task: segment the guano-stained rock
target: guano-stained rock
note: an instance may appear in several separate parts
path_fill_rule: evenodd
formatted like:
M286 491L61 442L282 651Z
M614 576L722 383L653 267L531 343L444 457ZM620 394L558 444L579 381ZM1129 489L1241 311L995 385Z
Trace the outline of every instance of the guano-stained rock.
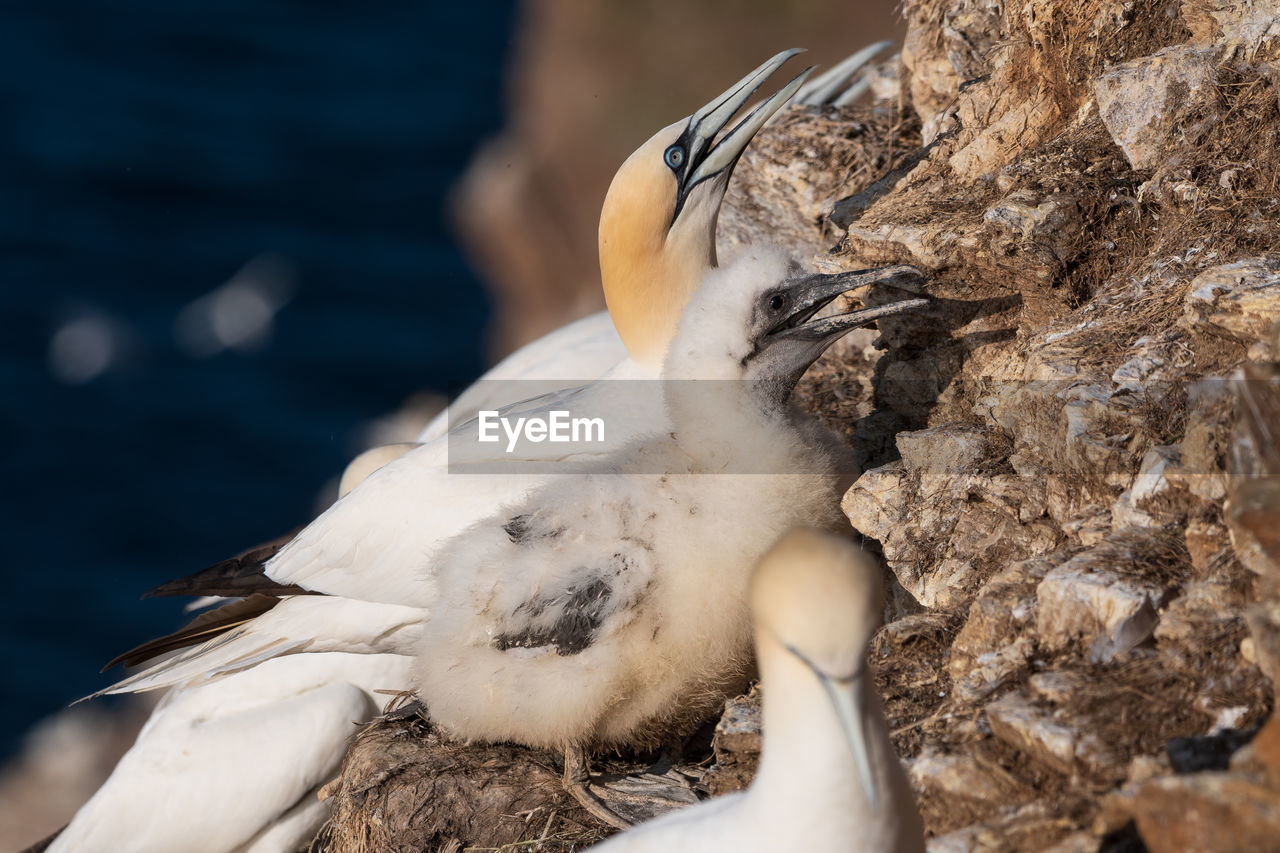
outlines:
M1039 637L1048 647L1061 649L1078 642L1087 648L1092 659L1105 662L1149 638L1159 620L1157 609L1164 591L1156 585L1125 578L1100 566L1097 553L1091 551L1075 557L1049 572L1037 588Z
M1196 111L1203 111L1214 103L1214 54L1209 50L1178 46L1164 49L1153 55L1118 65L1098 77L1093 86L1102 120L1134 169L1145 170L1155 168L1172 153L1176 153L1184 131L1184 118Z

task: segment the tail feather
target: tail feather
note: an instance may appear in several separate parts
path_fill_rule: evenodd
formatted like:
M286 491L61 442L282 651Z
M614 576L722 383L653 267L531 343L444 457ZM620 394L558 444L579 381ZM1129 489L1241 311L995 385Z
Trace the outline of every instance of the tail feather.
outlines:
M103 673L119 663L131 668L142 664L162 654L195 645L239 627L268 611L281 601L280 597L262 594L253 594L243 599L235 599L212 610L201 613L180 630L141 644L115 657L102 668Z

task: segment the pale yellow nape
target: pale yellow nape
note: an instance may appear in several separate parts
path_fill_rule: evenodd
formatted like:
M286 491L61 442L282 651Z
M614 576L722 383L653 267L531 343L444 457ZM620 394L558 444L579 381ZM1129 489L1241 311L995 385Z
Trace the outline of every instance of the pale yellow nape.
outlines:
M613 323L631 358L641 364L656 365L663 356L687 300L708 270L716 265L715 231L720 199L687 199L678 223L672 225L678 187L675 174L664 164L664 151L677 140L686 123L685 119L659 131L626 160L614 177L603 204L599 228L599 253L604 294Z
M759 631L785 647L800 652L807 661L833 676L844 676L857 670L869 638L879 624L883 597L880 567L844 535L808 528L796 528L782 537L761 561L752 579L749 596Z

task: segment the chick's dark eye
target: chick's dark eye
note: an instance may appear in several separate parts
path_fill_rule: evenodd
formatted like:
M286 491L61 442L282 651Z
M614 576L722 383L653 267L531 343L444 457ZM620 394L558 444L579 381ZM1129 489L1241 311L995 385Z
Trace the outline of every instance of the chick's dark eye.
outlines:
M770 310L774 312L780 311L783 307L785 303L785 298L780 294L775 294L769 301L768 305Z
M667 165L674 170L678 169L683 165L685 158L685 150L679 145L673 145L666 150L664 154L664 160Z

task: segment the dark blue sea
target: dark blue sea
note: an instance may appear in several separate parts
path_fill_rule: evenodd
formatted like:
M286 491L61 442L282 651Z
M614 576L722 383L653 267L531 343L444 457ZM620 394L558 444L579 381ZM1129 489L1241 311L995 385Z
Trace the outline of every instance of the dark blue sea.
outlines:
M119 0L110 2L4 4L0 24L0 473L4 574L0 634L0 757L10 755L31 723L120 675L97 672L112 655L183 622L177 599L139 600L142 591L310 520L321 487L342 471L361 428L418 389L445 389L478 373L488 309L480 285L447 235L444 199L477 143L501 124L501 77L514 26L514 2L425 3Z

